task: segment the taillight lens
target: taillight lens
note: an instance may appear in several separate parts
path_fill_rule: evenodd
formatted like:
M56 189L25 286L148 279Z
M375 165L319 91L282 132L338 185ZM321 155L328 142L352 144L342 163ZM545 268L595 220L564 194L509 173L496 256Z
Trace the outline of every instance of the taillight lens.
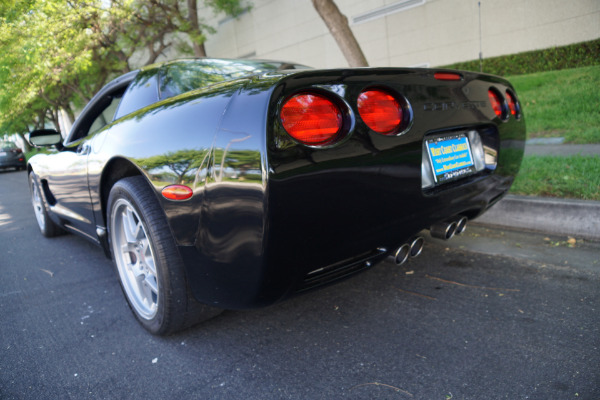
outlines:
M493 109L495 114L500 118L504 119L503 102L503 101L500 96L495 90L491 89L488 90L488 95L490 103Z
M519 106L515 97L510 91L506 91L506 97L509 109L512 116L518 119L520 115L519 110Z
M166 199L178 201L186 200L192 197L193 193L192 189L184 185L171 185L162 189L162 193L163 197L168 198Z
M320 146L329 144L335 141L339 136L343 126L343 117L342 112L336 104L325 96L317 93L302 93L294 96L285 102L281 109L280 116L282 124L287 133L295 139L304 144L311 146Z
M403 120L403 111L401 105L395 97L386 91L379 89L371 89L363 92L358 96L357 104L359 113L362 119L369 128L378 133L386 135L390 135L396 133Z

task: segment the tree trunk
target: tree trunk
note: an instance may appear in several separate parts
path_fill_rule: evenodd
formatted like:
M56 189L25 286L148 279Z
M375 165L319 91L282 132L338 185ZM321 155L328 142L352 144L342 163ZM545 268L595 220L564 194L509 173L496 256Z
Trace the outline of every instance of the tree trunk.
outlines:
M68 105L63 107L69 119L71 124L75 121L75 115L70 105Z
M337 43L340 49L351 67L367 67L368 63L354 35L349 26L347 17L342 14L333 0L312 0L313 5L327 26Z
M50 110L50 119L53 124L55 127L56 131L61 132L61 129L59 121L58 112L58 108L54 107Z
M201 33L198 17L197 4L197 0L187 0L188 14L188 19L190 23L192 29L198 33ZM192 39L193 49L195 57L206 57L206 52L205 48L204 43L198 43Z
M19 133L15 134L18 135L20 139L20 141L23 145L23 152L26 153L30 151L31 151L31 147L25 138L23 133Z
M197 57L206 57L206 52L204 43L199 44L195 42L193 43L194 55Z

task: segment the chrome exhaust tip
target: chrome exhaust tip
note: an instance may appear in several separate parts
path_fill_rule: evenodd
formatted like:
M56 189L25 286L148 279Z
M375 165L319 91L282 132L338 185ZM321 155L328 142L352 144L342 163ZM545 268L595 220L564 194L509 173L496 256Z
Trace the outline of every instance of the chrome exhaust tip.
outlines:
M404 244L398 248L394 254L394 261L397 265L401 265L405 262L406 262L410 255L411 251L411 246L408 244Z
M412 258L416 257L420 255L423 249L424 244L424 240L423 237L419 236L413 239L410 244L410 252L409 254L411 258Z
M455 234L458 235L462 234L465 230L467 225L467 221L468 221L467 217L462 217L457 221L457 225L456 229Z
M432 237L445 240L448 240L452 238L456 232L457 228L457 222L452 221L450 222L440 222L435 224L430 227L430 233Z

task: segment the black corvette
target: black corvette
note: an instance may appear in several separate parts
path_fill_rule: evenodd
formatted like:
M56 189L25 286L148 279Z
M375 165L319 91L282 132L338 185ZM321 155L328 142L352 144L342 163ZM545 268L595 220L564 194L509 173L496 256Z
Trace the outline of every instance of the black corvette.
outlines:
M398 264L420 253L424 241L416 235L425 228L435 237L448 238L464 229L467 220L477 217L507 193L519 168L524 149L525 125L516 93L508 81L495 76L460 71L389 68L314 70L298 65L270 61L201 59L174 61L127 73L106 85L85 108L64 141L56 130L33 131L28 138L33 145L57 146L58 153L33 157L28 164L32 201L41 232L48 238L69 230L102 246L108 256L114 259L123 291L137 319L152 333L165 335L217 314L222 308L241 309L266 305L354 274L391 255Z

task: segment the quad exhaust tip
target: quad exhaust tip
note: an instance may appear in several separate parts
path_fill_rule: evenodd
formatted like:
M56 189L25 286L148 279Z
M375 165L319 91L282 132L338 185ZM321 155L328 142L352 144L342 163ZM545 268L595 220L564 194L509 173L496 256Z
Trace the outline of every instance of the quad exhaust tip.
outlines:
M449 240L455 235L461 234L465 231L468 220L467 217L462 216L462 217L452 220L436 223L430 227L430 233L432 237L445 240ZM398 265L404 264L409 258L413 258L419 256L423 250L424 240L422 236L417 236L400 246L392 255L394 262Z
M461 234L465 231L468 219L464 216L455 220L451 220L437 223L430 227L430 233L432 237L445 240L449 240L455 235Z
M405 262L406 262L410 255L411 250L410 252L411 246L407 243L405 243L397 249L394 255L394 260L397 265L401 265Z
M457 228L457 222L453 221L448 222L442 222L434 224L430 228L430 233L432 237L440 239L447 240L451 239L455 235Z
M413 239L410 244L410 257L412 258L416 257L420 255L423 249L424 244L424 240L423 237L419 236Z
M468 221L467 217L462 217L457 221L457 225L456 229L455 234L458 235L462 234L465 230L467 225L467 221Z
M412 239L408 242L399 247L394 254L394 261L397 265L401 265L406 262L409 258L413 258L419 256L423 250L424 241L423 237L419 236Z

